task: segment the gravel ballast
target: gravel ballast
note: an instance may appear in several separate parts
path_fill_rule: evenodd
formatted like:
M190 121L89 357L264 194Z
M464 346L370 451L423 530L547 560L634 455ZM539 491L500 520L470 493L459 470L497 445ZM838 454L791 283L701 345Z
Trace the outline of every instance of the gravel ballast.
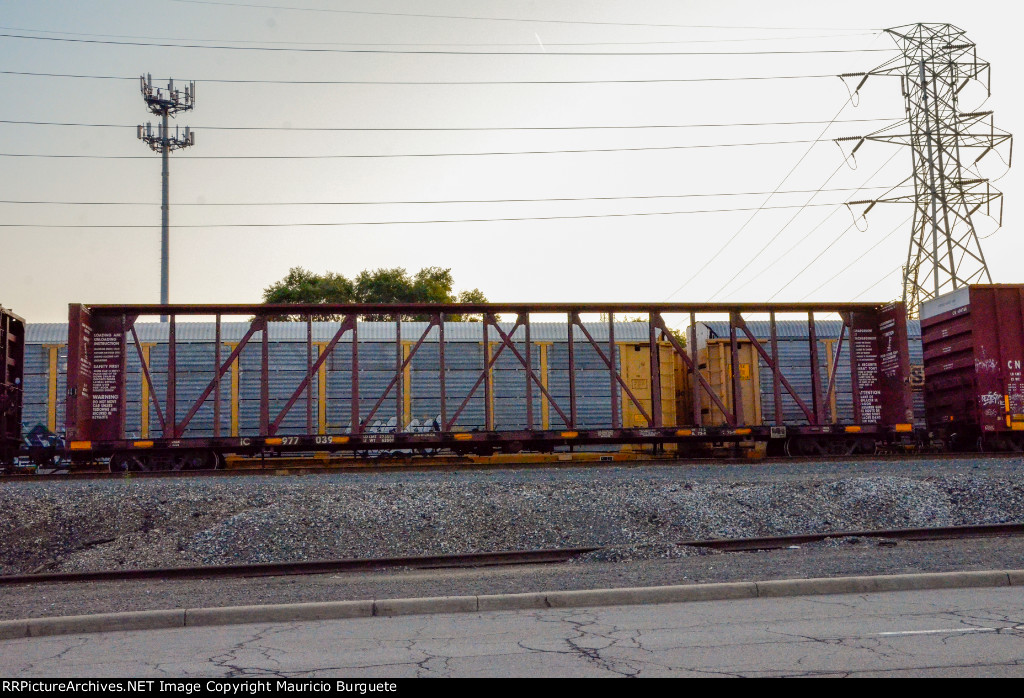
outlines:
M0 574L349 558L363 558L565 547L612 546L591 558L595 562L679 557L698 554L676 544L688 539L741 537L872 529L1024 522L1024 489L1021 460L1017 459L820 464L725 466L658 466L375 474L345 473L291 477L164 478L0 483Z

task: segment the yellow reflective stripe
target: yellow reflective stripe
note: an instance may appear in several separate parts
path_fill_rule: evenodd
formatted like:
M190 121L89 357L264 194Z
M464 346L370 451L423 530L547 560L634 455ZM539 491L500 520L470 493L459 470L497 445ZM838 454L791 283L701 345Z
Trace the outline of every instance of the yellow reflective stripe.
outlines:
M52 432L57 432L57 396L58 366L58 358L59 346L48 346L49 355L48 378L47 417L48 429Z

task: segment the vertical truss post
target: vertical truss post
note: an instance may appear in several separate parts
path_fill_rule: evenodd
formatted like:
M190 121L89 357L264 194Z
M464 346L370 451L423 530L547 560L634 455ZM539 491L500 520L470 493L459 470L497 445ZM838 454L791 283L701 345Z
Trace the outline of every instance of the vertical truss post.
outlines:
M731 312L729 323L731 361L733 410L734 423L738 426L743 425L744 421L742 402L742 390L739 360L738 345L736 331L737 318L740 318L739 313Z
M609 351L609 360L611 424L612 428L618 428L622 426L619 416L619 401L617 397L618 390L617 381L615 333L614 328L614 312L608 312L608 329L609 337L608 341Z
M491 359L488 328L489 324L487 315L485 316L482 328L483 352L483 373L484 395L485 431L493 431L493 416L491 407L492 391L490 365L491 367L490 357Z
M689 316L690 324L689 328L690 354L692 367L691 368L692 409L694 426L702 426L701 389L699 377L699 361L696 337L696 326L695 313L690 311Z
M404 399L403 360L404 360L401 334L402 326L402 317L400 313L395 316L395 347L396 355L395 359L396 383L395 401L396 434L404 431L404 418L403 411Z
M149 367L149 361L144 353L134 325L129 328L139 359L143 378L148 389L149 398L155 408L160 425L162 435L166 438L168 431L168 426L163 414L155 389Z
M845 323L841 326L840 336L836 344L835 352L829 373L829 381L824 398L830 412L831 417L830 421L833 423L838 423L838 408L833 409L832 396L836 386L836 379L842 350L846 333L846 328Z
M854 319L855 313L842 313L841 315L845 326L849 327L850 337L849 345L851 380L851 389L853 400L853 419L855 424L860 424L862 420L862 414L857 351L857 339Z
M658 342L658 330L653 319L659 314L652 310L649 314L649 319L650 371L653 427L664 427L663 420L661 382L660 349Z
M440 425L443 429L447 423L446 367L445 362L445 313L439 313L437 318L439 330L439 377L440 399Z
M218 438L220 434L221 400L221 378L222 374L221 369L222 315L217 313L215 321L215 375L214 398L214 437Z
M119 362L121 367L125 367L119 373L118 400L118 411L120 416L118 428L120 434L125 434L126 427L127 406L126 402L127 360L127 336L129 328L133 328L137 316L129 318L126 314L121 314L120 332L121 338L119 342ZM11 370L9 366L4 366L5 370Z
M818 346L814 320L814 313L809 311L808 316L809 350L811 369L812 401L812 407L814 419L813 424L820 425L824 422L823 413L823 400L821 394L821 382L819 362Z
M260 394L260 436L268 436L270 432L269 384L269 324L263 317L261 339L261 363Z
M363 430L360 415L359 374L358 345L358 315L352 315L352 333L351 368L350 391L350 408L351 430L351 434L361 434Z
M780 370L772 370L775 423L778 426L782 426L784 422L782 400L782 388ZM779 367L777 328L775 311L769 314L772 366Z
M524 324L525 332L525 361L527 368L524 373L525 377L526 421L527 430L533 430L534 426L532 387L531 373L532 369L532 349L531 326L529 313L525 313L525 320Z
M170 438L179 438L176 413L176 316L170 314L168 330L168 355L166 395L167 415L166 424L170 429ZM165 428L164 439L168 436Z
M306 404L306 433L314 433L313 427L312 404L312 390L311 369L313 364L312 351L313 353L312 332L312 314L307 314L306 351L306 363L307 375L311 379L307 379L305 392Z
M575 371L575 359L574 338L576 313L571 311L568 315L567 330L568 372L570 411L570 429L576 428L577 422L576 388Z

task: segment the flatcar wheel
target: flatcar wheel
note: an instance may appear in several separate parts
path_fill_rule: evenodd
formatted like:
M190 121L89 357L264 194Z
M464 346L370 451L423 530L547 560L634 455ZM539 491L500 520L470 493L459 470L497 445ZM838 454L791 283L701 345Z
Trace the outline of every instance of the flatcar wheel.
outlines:
M135 472L142 472L151 470L149 460L145 455L119 452L113 455L110 460L109 466L110 472L114 473Z
M214 467L215 463L212 452L201 450L190 450L175 459L175 469L196 470L202 470Z
M817 440L811 437L803 436L805 437L790 437L786 443L786 453L790 456L804 456L825 455L827 451Z
M832 455L850 455L856 451L857 447L857 440L849 438L834 438L827 441L827 450Z
M1021 452L1022 448L1022 441L1014 435L1010 436L998 437L992 440L989 445L991 450L1002 452Z
M859 453L872 455L876 453L876 443L874 439L870 438L860 438L857 442L856 452Z

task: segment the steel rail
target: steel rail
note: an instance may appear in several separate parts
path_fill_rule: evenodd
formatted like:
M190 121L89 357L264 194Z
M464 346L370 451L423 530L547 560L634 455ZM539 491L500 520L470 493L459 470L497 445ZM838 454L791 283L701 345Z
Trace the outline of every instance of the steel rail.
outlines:
M537 462L532 460L483 462L462 456L434 456L393 459L359 460L354 459L326 464L309 462L307 458L297 457L252 458L253 465L215 469L134 471L125 473L109 473L105 466L71 471L39 473L0 473L0 483L115 479L309 475L347 473L376 474L396 472L413 472L509 469L558 469L600 467L656 467L722 465L747 465L753 467L789 464L798 465L817 462L826 465L849 461L855 463L868 461L913 463L924 460L948 461L961 459L984 460L1021 460L1020 452L819 455L799 456L774 456L757 459L738 457L692 457L681 459L671 456L646 456L638 453L636 459L607 461L593 460L551 461ZM820 474L839 474L835 470Z
M609 546L428 556L302 561L279 563L265 563L75 572L32 573L0 576L0 586L68 582L198 579L322 574L399 568L434 569L530 564L546 564L564 562L581 555L605 549ZM921 541L1017 536L1024 535L1024 523L1004 523L945 527L836 532L736 539L716 539L684 541L679 545L731 552L781 549L833 538L864 538Z
M943 527L861 531L850 531L736 539L715 539L686 541L680 545L732 552L780 549L837 538L865 538L922 541L1024 535L1024 522Z
M601 549L596 547L552 549L383 558L325 560L199 566L74 572L50 572L9 575L0 575L0 586L58 582L125 581L162 579L210 579L232 577L248 577L319 574L401 568L430 569L552 563L564 562L574 557Z

